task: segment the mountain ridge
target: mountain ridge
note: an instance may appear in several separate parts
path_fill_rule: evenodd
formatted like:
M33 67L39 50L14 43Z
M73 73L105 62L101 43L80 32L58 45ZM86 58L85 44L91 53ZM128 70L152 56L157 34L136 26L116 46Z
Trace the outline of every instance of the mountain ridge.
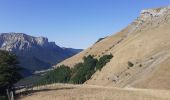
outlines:
M18 56L20 63L21 61L21 66L32 73L35 71L51 68L50 67L53 65L67 58L72 56L77 53L81 51L81 49L77 49L67 48L63 49L63 48L56 45L55 42L50 42L49 43L48 38L42 37L36 37L28 35L24 33L1 33L0 36L0 49L2 50L6 50L14 53Z

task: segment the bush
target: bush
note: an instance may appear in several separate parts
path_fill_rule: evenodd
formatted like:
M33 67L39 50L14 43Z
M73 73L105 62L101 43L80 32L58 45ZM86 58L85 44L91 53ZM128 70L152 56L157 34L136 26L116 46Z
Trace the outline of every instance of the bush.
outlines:
M140 64L139 67L142 67L142 64Z
M107 37L103 37L105 38L99 38L95 43L95 44L101 41Z
M128 65L129 67L133 67L134 65L132 62L128 61Z

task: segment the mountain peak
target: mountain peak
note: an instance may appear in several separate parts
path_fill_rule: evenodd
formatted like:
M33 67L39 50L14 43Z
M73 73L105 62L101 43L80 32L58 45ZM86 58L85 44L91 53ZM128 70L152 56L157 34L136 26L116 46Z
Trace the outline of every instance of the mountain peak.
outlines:
M1 49L2 49L10 51L18 49L21 50L28 49L34 46L45 46L49 44L48 39L44 37L35 37L27 35L23 33L1 33L0 36L0 45Z

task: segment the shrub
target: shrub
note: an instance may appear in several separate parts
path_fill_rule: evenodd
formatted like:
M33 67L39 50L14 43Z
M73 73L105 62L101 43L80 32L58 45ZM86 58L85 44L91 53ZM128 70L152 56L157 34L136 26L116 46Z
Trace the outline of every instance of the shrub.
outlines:
M129 67L133 67L134 65L132 62L128 61L128 65Z
M140 64L139 67L142 67L142 64Z
M103 37L105 38L99 38L95 43L95 44L101 41L107 37Z

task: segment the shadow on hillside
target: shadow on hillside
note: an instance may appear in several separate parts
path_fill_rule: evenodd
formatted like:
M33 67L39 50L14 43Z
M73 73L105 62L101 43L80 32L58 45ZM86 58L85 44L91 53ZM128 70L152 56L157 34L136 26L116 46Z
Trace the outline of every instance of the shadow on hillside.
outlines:
M61 88L47 89L33 90L29 90L22 92L18 94L17 93L17 97L24 96L29 96L37 92L46 92L51 91L64 90L74 89L76 87L61 87Z

